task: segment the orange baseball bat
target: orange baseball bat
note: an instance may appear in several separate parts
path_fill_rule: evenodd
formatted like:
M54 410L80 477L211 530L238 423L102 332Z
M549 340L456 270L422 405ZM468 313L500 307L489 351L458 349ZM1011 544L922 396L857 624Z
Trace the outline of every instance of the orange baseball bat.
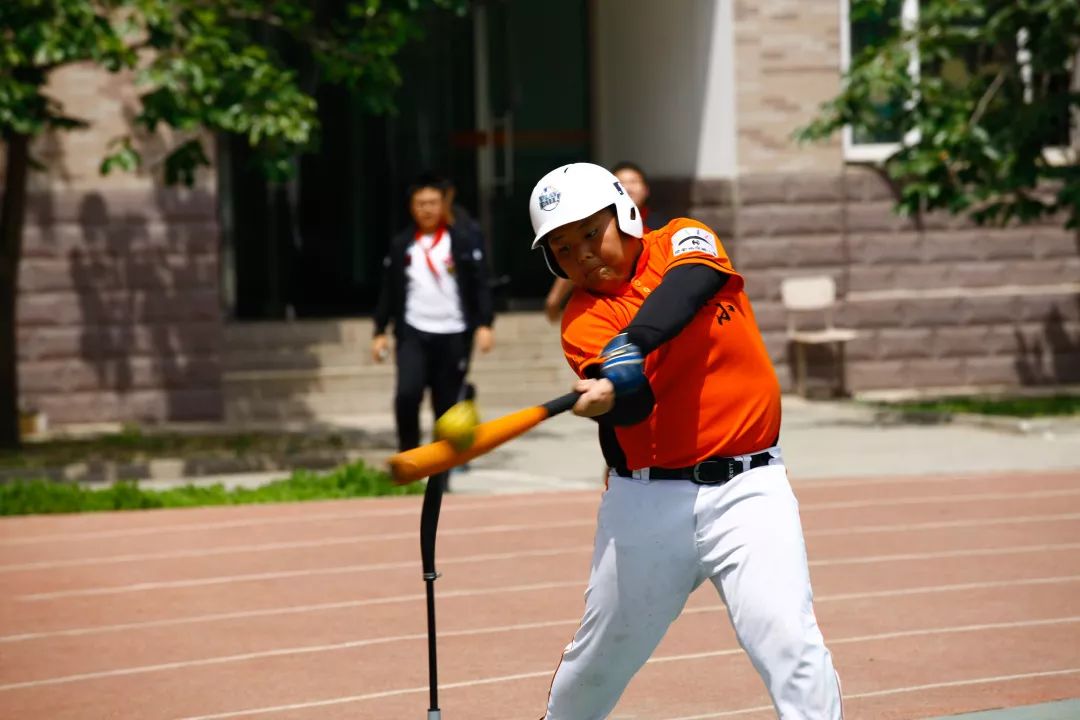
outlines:
M474 443L465 451L457 451L449 441L440 440L399 453L389 458L388 462L393 480L397 485L406 484L450 469L483 454L520 435L546 419L572 408L581 393L572 392L542 404L525 409L476 425Z

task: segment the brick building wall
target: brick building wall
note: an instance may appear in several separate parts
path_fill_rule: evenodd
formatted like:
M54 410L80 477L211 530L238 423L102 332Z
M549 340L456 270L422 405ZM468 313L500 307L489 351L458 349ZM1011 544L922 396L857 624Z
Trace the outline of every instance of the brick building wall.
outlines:
M836 323L857 329L860 336L846 347L847 385L853 391L893 388L1020 386L1080 382L1080 239L1057 219L1033 226L979 228L965 218L934 214L917 220L894 215L892 189L875 171L853 166L832 175L786 174L742 176L736 181L700 182L691 187L689 213L711 223L723 237L738 269L745 275L757 318L785 388L792 387L785 313L778 294L782 277L827 274L836 278L840 298ZM834 359L822 352L810 373L825 377Z
M162 136L136 138L144 156L144 169L134 174L119 172L103 178L97 170L111 139L130 132L134 92L129 76L110 75L85 65L55 72L48 92L62 101L67 113L91 122L89 129L44 137L32 148L49 171L32 175L19 280L18 315L18 366L21 404L45 411L52 423L216 419L222 414L221 379L222 314L219 297L218 229L215 192L209 173L201 177L194 189L167 189L160 181L159 163L172 139Z
M733 0L734 8L737 163L739 175L787 172L821 172L826 168L839 168L842 162L839 140L801 147L791 140L792 132L810 121L823 101L837 94L840 88L840 7L838 0Z
M822 103L838 94L841 78L841 6L836 0L734 0L736 171L734 178L664 179L654 183L654 204L673 214L687 213L708 223L720 233L739 270L745 274L759 324L786 389L792 386L785 316L779 297L780 280L789 276L827 273L836 279L841 302L836 322L859 329L859 337L846 348L848 388L854 390L972 386L1016 386L1080 381L1080 239L1057 219L1030 227L978 228L965 218L936 214L914 220L893 214L893 190L878 173L864 166L845 164L839 136L824 144L798 145L792 134L811 120ZM810 374L826 375L833 359L822 349Z
M759 321L784 386L791 387L784 313L779 301L779 280L788 275L828 272L837 279L841 295L839 321L860 330L859 338L847 346L847 383L852 390L970 385L1023 385L1080 381L1080 241L1057 224L999 230L976 228L962 219L934 215L918 222L893 215L891 189L872 171L844 164L839 142L800 147L790 138L839 87L839 4L833 0L734 0L736 178L670 178L653 182L655 205L666 212L696 216L719 231L746 279ZM138 137L148 163L142 172L101 177L97 167L111 139L129 132L135 91L128 78L78 66L56 73L51 90L71 114L90 120L92 129L44 138L33 151L51 170L34 176L20 283L19 368L23 403L45 410L54 422L220 418L223 349L216 191L208 173L192 191L163 189L156 164L174 138ZM820 357L812 370L820 374L832 358Z

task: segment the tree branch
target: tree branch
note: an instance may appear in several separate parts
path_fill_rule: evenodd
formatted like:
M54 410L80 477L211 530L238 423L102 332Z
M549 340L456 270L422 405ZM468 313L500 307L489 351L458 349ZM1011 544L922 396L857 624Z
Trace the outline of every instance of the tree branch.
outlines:
M985 112L992 98L1000 88L1005 78L1005 70L1001 69L997 74L979 101L972 115L967 124L969 128L975 125Z

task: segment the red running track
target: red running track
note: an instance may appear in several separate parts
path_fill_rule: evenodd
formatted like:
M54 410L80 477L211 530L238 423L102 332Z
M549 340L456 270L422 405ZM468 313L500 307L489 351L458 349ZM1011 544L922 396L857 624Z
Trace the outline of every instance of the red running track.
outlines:
M392 720L427 717L427 680L424 596L418 549L419 497L263 506L15 518L0 521L0 717L22 720L271 718ZM1080 472L797 482L820 623L843 678L848 718L917 718L1075 697L1080 687ZM534 720L541 715L553 670L582 610L599 491L445 498L439 536L437 588L442 711L447 720ZM716 593L707 583L694 596L651 660L634 680L612 718L627 720L761 719L775 717L761 683L736 642Z

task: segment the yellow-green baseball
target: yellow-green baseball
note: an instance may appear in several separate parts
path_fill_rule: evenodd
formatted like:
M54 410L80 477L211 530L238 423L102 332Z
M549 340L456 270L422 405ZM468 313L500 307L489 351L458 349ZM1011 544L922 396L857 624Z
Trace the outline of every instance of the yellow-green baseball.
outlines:
M475 438L475 429L479 421L479 414L473 401L465 400L454 405L437 420L434 428L436 437L450 442L456 450L463 451L470 448Z

